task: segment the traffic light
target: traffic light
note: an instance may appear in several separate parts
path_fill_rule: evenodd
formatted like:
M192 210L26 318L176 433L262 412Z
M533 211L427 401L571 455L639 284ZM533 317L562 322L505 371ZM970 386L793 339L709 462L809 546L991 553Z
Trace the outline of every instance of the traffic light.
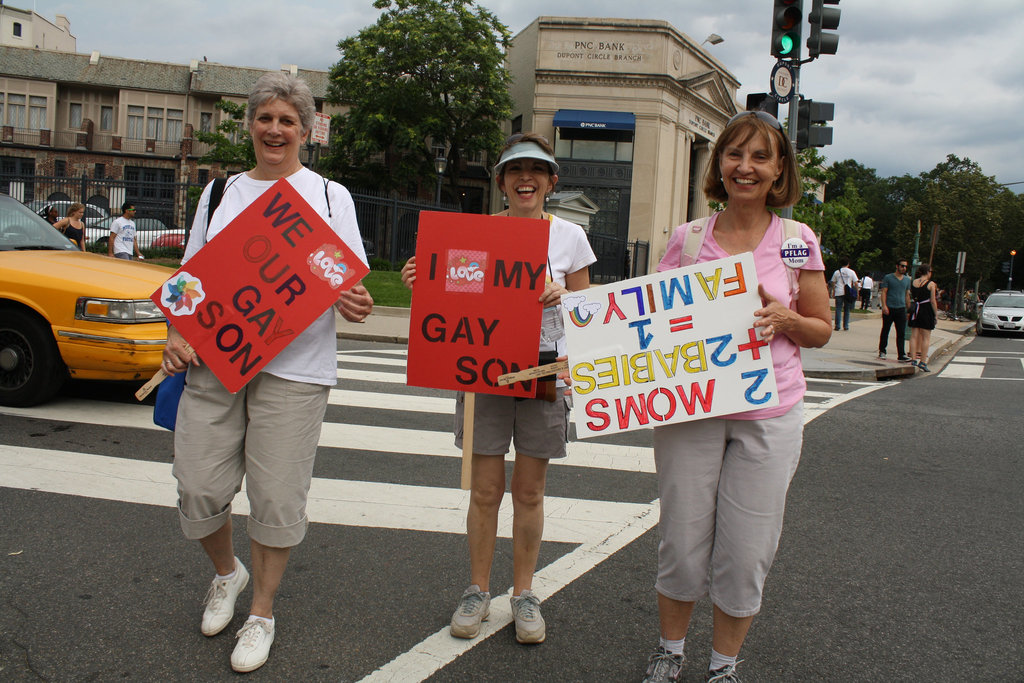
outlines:
M803 19L803 0L774 0L773 18L771 40L771 55L781 59L799 60Z
M832 144L832 127L821 125L834 119L834 103L801 99L798 104L797 133L796 148L801 150L811 147L821 147Z
M752 93L747 95L746 100L746 111L763 111L768 113L778 119L778 101L767 93Z
M821 54L831 55L836 53L839 41L839 34L823 32L835 30L839 27L841 10L833 7L825 7L825 5L837 5L840 0L812 0L812 8L808 18L810 30L808 39L806 44L811 58L817 57Z

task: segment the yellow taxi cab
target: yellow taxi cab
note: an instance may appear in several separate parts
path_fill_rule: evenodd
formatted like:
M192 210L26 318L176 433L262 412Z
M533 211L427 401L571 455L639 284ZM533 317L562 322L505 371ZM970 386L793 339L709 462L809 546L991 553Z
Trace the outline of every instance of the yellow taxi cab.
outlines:
M148 380L159 368L166 339L166 317L148 297L173 273L169 268L82 252L44 220L16 200L0 194L0 406L31 406L47 401L56 394L68 377L93 380Z

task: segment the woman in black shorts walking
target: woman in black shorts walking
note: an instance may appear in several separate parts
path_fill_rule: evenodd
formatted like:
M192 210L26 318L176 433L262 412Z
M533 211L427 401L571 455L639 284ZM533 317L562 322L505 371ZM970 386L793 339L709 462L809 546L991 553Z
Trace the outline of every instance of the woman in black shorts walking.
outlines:
M911 301L909 313L909 325L911 329L910 350L911 364L924 372L929 372L927 361L931 332L936 327L937 311L937 286L932 280L932 270L929 265L921 264L915 274L915 278L911 284Z

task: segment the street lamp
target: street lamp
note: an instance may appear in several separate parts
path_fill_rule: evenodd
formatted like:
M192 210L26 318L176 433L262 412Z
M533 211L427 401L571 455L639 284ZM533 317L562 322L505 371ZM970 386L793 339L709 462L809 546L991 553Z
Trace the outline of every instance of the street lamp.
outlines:
M1016 252L1016 249L1010 251L1011 258L1009 268L1009 278L1008 285L1007 289L1012 289L1013 271L1013 263Z
M448 160L447 159L445 147L441 145L434 145L433 149L434 153L434 165L437 176L436 190L435 195L435 205L440 206L440 200L442 180L447 167Z
M701 46L706 43L710 43L712 45L717 45L724 42L724 38L718 34L714 33L710 33L707 37L701 44Z

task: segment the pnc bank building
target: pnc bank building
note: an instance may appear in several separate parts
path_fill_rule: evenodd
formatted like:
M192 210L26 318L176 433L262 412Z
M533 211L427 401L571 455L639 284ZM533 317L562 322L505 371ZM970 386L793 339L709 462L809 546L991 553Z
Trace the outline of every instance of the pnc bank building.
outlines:
M562 17L539 17L514 37L507 58L512 80L513 115L511 132L534 131L546 136L553 144L560 167L557 192L583 195L596 210L586 227L601 262L609 248L633 242L648 243L647 250L633 252L632 275L650 272L659 260L675 225L710 214L702 189L703 176L709 162L711 145L730 118L741 109L735 101L740 82L716 59L686 35L664 21ZM501 193L492 193L492 211L500 210Z

